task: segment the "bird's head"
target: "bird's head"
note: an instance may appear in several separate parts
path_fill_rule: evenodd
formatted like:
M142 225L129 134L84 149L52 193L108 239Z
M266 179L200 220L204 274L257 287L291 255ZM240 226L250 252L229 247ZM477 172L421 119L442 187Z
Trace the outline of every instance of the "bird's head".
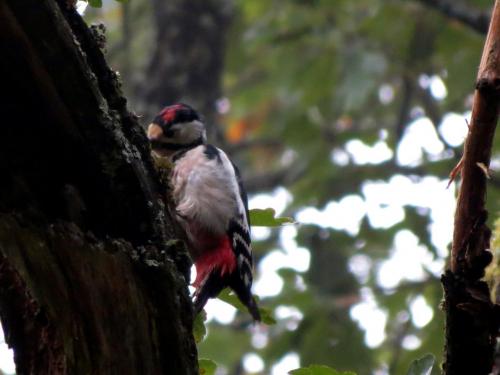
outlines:
M147 129L147 136L151 143L153 150L157 153L163 156L169 156L179 150L183 150L193 148L206 142L206 132L205 127L198 114L194 109L187 105L179 103L165 107L154 119Z

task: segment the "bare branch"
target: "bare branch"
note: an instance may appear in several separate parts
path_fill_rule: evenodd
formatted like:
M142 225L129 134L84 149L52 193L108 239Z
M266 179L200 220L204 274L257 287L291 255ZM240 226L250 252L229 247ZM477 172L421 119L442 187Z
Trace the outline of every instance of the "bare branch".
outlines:
M465 25L482 34L487 34L490 17L489 13L479 11L463 5L454 0L416 0L423 4L438 11L449 18L460 22Z
M285 147L282 141L272 138L262 138L258 139L254 139L244 140L237 143L233 144L228 143L225 147L225 149L229 154L233 155L237 154L241 152L248 151L249 149L260 148L273 148L282 149Z
M276 187L281 185L288 186L294 183L304 176L307 168L304 166L291 165L290 167L262 173L246 177L244 183L248 192L252 193L274 189Z
M485 208L487 179L483 170L477 166L479 162L486 170L490 163L492 144L500 108L500 0L496 0L494 9L479 68L468 136L464 146L461 171L462 182L459 193L455 215L454 230L451 257L451 268L442 278L445 294L446 322L446 353L443 368L445 375L474 373L480 375L490 374L492 369L494 349L499 326L498 313L500 306L492 304L488 285L480 279L484 276L484 269L490 262L492 257L489 251L491 231L486 224L488 214Z
M402 87L402 100L397 120L395 127L395 145L399 144L404 134L405 129L409 122L410 118L411 103L413 98L415 86L414 82L412 77L407 76L406 74L403 78Z

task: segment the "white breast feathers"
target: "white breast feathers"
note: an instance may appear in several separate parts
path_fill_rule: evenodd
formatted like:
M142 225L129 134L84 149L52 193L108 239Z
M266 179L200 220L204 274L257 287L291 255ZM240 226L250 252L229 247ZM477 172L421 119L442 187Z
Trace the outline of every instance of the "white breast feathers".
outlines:
M223 151L209 145L201 145L187 152L175 162L172 179L174 190L174 197L179 215L188 221L216 236L224 234L228 228L229 220L240 212L241 202L238 192L237 183L234 169Z

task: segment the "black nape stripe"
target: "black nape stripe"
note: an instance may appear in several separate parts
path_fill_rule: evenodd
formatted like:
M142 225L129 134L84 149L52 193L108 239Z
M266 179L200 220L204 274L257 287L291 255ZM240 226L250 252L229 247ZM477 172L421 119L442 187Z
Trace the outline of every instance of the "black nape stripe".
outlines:
M208 144L207 144L204 151L205 155L209 158L208 159L212 160L216 158L221 162L220 157L218 149L212 145Z
M176 111L175 121L174 119L173 123L191 122L196 120L200 121L200 117L198 113L193 109L189 106L185 104L182 104L183 108L180 109Z
M185 156L185 155L189 150L187 149L183 149L185 150L176 151L172 157L172 161L175 162L179 160Z
M203 144L203 138L201 137L196 140L190 143L186 144L169 143L158 141L153 140L151 143L152 148L157 150L160 149L166 150L175 151L186 149L190 149L198 146L202 144Z

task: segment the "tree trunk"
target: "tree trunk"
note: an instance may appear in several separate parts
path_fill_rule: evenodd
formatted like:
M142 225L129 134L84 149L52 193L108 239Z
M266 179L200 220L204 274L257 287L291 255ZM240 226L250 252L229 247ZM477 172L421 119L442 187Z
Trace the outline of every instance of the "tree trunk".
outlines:
M496 0L494 9L478 73L469 133L465 143L463 156L459 166L462 178L456 210L451 259L451 268L442 278L445 294L446 326L446 356L443 368L446 375L467 374L487 375L492 372L494 350L500 322L500 307L491 301L488 285L480 279L484 276L485 266L489 264L492 257L489 251L491 231L486 225L487 213L485 208L486 194L486 184L491 154L491 148L500 110L500 1Z
M117 77L107 66L99 46L102 40L98 30L90 30L71 6L62 0L5 0L0 3L0 87L2 94L0 131L0 315L7 343L14 349L17 374L197 374L196 348L192 335L192 308L187 289L189 265L185 250L176 239L182 236L172 217L166 192L152 163L146 139L135 117L127 110Z

